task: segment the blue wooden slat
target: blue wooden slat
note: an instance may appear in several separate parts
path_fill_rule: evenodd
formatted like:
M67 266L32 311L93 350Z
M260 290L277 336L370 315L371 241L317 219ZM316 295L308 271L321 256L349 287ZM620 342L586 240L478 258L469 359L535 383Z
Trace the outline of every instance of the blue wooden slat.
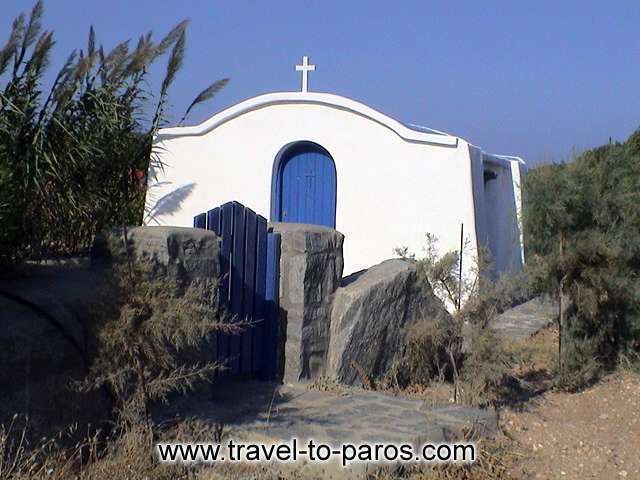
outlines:
M245 314L243 307L244 294L243 290L244 280L244 275L245 219L245 207L237 202L233 202L233 234L232 261L230 273L230 310L235 315L237 320L245 320ZM231 358L232 374L240 373L241 338L241 334L231 335L230 344L230 353Z
M256 260L255 283L255 306L254 317L256 324L254 327L254 336L252 358L252 372L259 373L262 368L265 337L265 303L266 281L267 255L267 222L264 217L258 216L257 220L256 237Z
M215 235L220 235L220 207L207 211L207 229L217 234Z
M220 212L221 216L220 220L221 230L221 246L220 261L221 267L220 298L222 308L227 315L232 315L233 313L230 307L229 296L229 282L231 263L233 232L233 203L230 202L223 205ZM227 363L229 359L229 351L230 335L223 333L218 333L217 338L218 361ZM230 370L224 370L223 376L230 374Z
M262 376L266 379L271 380L275 379L276 373L276 360L278 336L279 296L279 268L280 246L280 234L269 233L267 237L267 251L266 284L265 296L266 304L266 316L264 337L265 337L263 357L263 363Z
M228 304L230 299L229 288L229 280L231 264L231 259L233 244L233 202L225 203L221 208L221 219L220 223L221 227L221 231L220 236L222 240L221 243L221 269L224 274L221 283L222 292L224 300Z
M257 214L247 207L245 210L245 233L243 289L243 310L245 318L253 322L255 321L255 287L257 228ZM252 369L252 343L255 332L255 328L249 328L242 334L241 343L241 373L246 374L251 373Z
M221 208L217 207L206 212L206 226L207 230L213 231L216 235L220 236L220 226ZM219 354L219 346L220 342L219 337L223 334L217 333L216 336L216 350L218 356ZM218 290L219 298L222 298L221 291L221 285L218 285ZM223 359L218 357L217 360L219 361L223 361ZM223 304L221 299L220 303L222 308ZM222 277L217 280L222 281Z
M194 218L194 222L193 224L194 228L200 228L205 229L206 227L206 213L202 213L197 215Z

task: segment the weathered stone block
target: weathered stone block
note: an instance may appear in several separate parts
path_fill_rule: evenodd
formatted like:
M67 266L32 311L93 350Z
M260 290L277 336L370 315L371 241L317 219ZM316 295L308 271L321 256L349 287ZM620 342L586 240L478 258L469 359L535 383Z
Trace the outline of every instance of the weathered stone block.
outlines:
M280 302L281 316L286 317L286 334L284 376L284 382L293 382L312 378L324 374L329 343L329 328L332 294L339 286L343 269L343 261L342 250L344 238L342 234L331 228L313 225L286 223L270 223L268 228L281 235L280 279Z
M129 249L133 254L136 260L148 261L156 268L164 269L169 274L184 280L192 280L198 278L218 278L220 274L220 239L213 231L183 227L146 226L137 227L115 228L97 239L94 248L93 255L95 263L114 258L123 259L125 254L125 236Z
M110 404L101 391L83 395L70 388L71 381L83 379L88 365L91 341L88 337L85 321L89 307L96 299L103 282L101 277L90 271L87 266L43 264L24 266L25 277L0 283L0 374L0 423L8 424L15 413L28 415L30 428L37 435L55 434L73 423L83 426L106 417L110 409Z

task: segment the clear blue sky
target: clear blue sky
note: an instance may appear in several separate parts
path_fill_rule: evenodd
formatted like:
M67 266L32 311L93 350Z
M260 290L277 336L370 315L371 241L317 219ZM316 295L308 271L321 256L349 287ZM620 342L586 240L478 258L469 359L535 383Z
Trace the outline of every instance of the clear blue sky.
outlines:
M359 100L402 121L416 123L459 135L491 152L521 155L529 162L568 159L571 153L607 142L609 137L621 141L640 125L640 1L543 0L533 1L337 1L269 1L49 0L45 2L45 27L54 30L57 43L52 64L56 70L74 47L85 47L89 25L94 24L99 41L107 48L152 29L158 39L182 18L191 18L185 65L171 91L172 111L176 122L192 98L213 79L231 77L231 83L217 98L194 111L187 123L196 123L223 108L259 93L299 89L300 78L293 67L305 53L318 68L310 76L310 89L339 94ZM3 44L14 15L31 8L32 0L10 0L4 4L0 25ZM164 72L153 71L156 79Z

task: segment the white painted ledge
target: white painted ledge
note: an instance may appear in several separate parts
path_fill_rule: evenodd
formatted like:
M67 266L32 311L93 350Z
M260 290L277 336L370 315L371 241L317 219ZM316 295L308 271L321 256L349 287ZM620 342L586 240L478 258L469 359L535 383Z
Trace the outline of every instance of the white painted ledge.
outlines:
M361 116L377 123L391 130L408 142L423 143L448 147L456 147L458 143L458 138L447 134L438 134L425 132L412 129L398 121L357 101L344 97L332 94L312 92L277 92L256 96L228 108L216 114L198 125L160 129L155 140L161 140L175 137L196 136L204 135L224 123L251 111L274 105L289 104L306 104L319 105L342 110Z

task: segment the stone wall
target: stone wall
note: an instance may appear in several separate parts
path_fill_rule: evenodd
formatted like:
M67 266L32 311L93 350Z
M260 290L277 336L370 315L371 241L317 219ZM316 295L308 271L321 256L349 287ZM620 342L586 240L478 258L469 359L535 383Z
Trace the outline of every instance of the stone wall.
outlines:
M107 265L114 256L122 258L125 252L124 247L126 240L136 260L149 262L156 268L169 275L185 281L189 281L199 278L218 278L220 271L219 255L220 249L220 239L214 232L206 230L182 227L173 227L158 226L154 227L128 227L127 229L117 228L97 238L93 250L93 265Z
M75 422L81 425L95 422L96 418L104 418L110 410L109 400L100 392L87 395L74 392L70 387L70 382L82 379L87 371L92 343L87 333L86 319L90 308L103 284L103 277L91 270L87 259L39 265L26 265L21 269L22 277L11 281L3 281L0 285L0 423L7 423L14 414L28 415L30 427L35 434L54 434Z
M90 310L100 296L111 261L122 254L126 236L135 260L151 261L157 274L170 275L184 283L200 278L218 278L221 272L219 262L220 240L213 232L199 229L172 227L133 227L126 230L116 229L96 240L91 267L87 261L61 266L44 265L33 267L25 278L0 284L0 323L0 401L3 405L3 419L17 412L29 413L34 421L50 428L61 428L71 421L89 422L105 415L109 404L99 395L87 403L86 398L73 393L67 387L70 380L81 379L92 359L94 341L91 337ZM331 228L310 225L272 223L268 227L281 235L280 284L280 314L279 368L284 382L308 381L323 375L333 376L343 382L351 384L360 382L354 363L373 378L383 375L401 350L403 330L415 321L433 321L448 313L427 286L417 283L414 264L400 260L391 260L342 279L344 236Z
M66 262L24 266L21 277L0 283L0 400L0 423L5 423L16 413L29 415L31 427L39 434L53 434L73 423L84 424L93 423L108 416L110 409L108 397L102 392L87 395L76 393L69 387L71 382L83 378L95 352L94 339L92 335L91 311L101 299L108 267L113 257L121 254L124 235L122 229L117 229L97 239L91 263L87 258L70 260ZM127 235L136 259L152 260L156 269L187 282L197 278L217 278L219 274L219 238L212 232L197 229L170 227L134 227L128 229Z

